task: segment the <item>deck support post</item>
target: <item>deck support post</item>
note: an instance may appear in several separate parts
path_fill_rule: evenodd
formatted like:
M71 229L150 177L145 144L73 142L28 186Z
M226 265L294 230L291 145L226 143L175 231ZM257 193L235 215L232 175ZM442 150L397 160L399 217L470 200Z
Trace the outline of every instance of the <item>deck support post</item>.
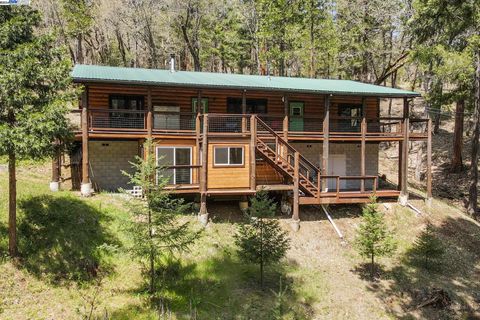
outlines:
M432 122L431 118L428 119L427 130L427 164L426 181L427 179L426 202L427 206L429 207L431 206L432 198L432 169L431 171L432 163Z
M299 220L300 222L299 215L299 153L295 151L294 156L294 175L293 180L294 178L293 199L293 214L292 218L294 225L294 230L296 231L298 230L297 225L299 228Z
M366 98L362 96L362 111L361 132L361 157L360 170L360 174L363 178L366 174L366 133L367 129L366 118ZM360 184L361 182L361 193L365 192L365 180L361 178Z
M330 116L330 102L331 96L326 94L324 104L324 108L325 112L323 122L323 139L322 162L322 175L328 175L329 150L329 134L330 128L329 130ZM325 184L323 187L323 191L327 192L328 186L328 180L325 180Z
M247 130L247 120L245 117L246 112L247 114L246 96L246 90L243 90L242 93L242 121L242 133L245 133Z
M403 140L401 145L402 147L401 151L400 172L399 176L400 180L401 192L399 198L399 203L404 206L408 203L408 162L409 140L409 103L408 98L404 98L403 123Z
M256 132L256 116L251 114L250 119L250 133L251 137L250 146L250 189L252 190L256 190L256 141L257 137Z
M61 180L60 182L61 172L61 157L60 144L56 140L53 145L54 149L54 154L52 160L52 179L49 186L52 192L56 192L60 190L60 186Z
M207 166L208 144L208 114L204 114L203 119L203 132L201 160L201 164L200 189L200 197L201 195L200 204L200 210L198 216L199 221L205 226L208 222L208 215L206 203L207 197Z
M87 197L91 196L93 192L92 186L89 175L89 150L88 115L88 86L87 86L81 97L82 111L81 117L82 139L82 172L81 195Z
M150 139L152 138L153 126L153 113L152 94L151 90L149 87L147 94L147 112L146 116L147 116L146 120L147 138Z

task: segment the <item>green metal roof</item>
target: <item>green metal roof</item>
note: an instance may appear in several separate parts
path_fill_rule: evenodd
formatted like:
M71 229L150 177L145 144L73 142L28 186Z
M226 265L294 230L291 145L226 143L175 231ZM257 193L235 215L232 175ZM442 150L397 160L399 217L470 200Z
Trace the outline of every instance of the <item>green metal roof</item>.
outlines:
M347 80L316 79L289 77L283 77L219 73L178 71L173 72L169 70L115 67L92 65L75 65L72 74L74 81L81 83L92 82L152 85L204 88L214 88L279 91L286 92L302 92L341 95L353 95L387 97L413 97L421 95L415 92Z

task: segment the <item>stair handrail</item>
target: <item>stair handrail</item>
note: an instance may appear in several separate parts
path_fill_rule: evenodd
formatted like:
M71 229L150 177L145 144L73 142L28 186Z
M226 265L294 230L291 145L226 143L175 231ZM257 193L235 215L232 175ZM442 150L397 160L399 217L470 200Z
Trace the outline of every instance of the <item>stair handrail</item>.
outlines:
M283 137L278 134L272 129L263 121L260 118L256 117L257 124L258 123L259 123L272 134L277 137L281 140L283 144L287 146L291 151L300 153L299 154L300 160L302 160L317 171L319 172L322 171L307 159L297 150L286 141L285 141Z
M317 188L317 192L320 192L320 186L314 184L318 181L317 177L322 173L320 169L314 165L299 152L272 129L264 122L260 119L254 115L257 125L259 124L265 129L279 141L290 150L290 151L299 155L299 164L309 173L308 166L313 170L315 178L311 179L307 174L307 176L300 174L304 179L314 187ZM291 165L288 161L288 155L287 157L287 162L291 167ZM276 151L274 152L278 155Z

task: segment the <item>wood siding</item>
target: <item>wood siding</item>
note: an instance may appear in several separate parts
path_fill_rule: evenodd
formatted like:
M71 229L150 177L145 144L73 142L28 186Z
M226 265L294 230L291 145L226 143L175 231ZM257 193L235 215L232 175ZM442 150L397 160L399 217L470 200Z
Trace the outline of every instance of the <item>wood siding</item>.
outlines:
M208 158L207 185L209 190L214 189L237 189L242 188L249 189L250 185L250 154L249 143L245 142L230 142L228 143L212 142L208 144ZM244 147L244 166L238 167L231 167L227 166L223 167L214 167L214 147L220 147L218 146L240 147Z
M138 86L97 84L88 84L88 103L90 108L101 109L108 109L109 105L109 95L115 94L126 95L144 95L146 104L148 87ZM197 98L199 89L170 87L152 87L152 104L155 106L179 106L181 112L192 112L192 98ZM208 98L209 113L227 113L227 98L242 98L242 90L220 89L201 89L202 98ZM287 93L288 101L293 102L304 102L305 106L304 113L304 117L316 117L320 118L324 116L324 95L312 94L301 94ZM247 99L267 99L267 111L268 115L284 116L284 109L283 94L279 92L263 91L247 91L246 94ZM361 96L333 96L331 99L331 114L333 118L338 115L338 105L344 103L352 103L361 104L362 100ZM366 100L367 108L366 112L367 118L376 118L379 114L379 109L378 98L369 96Z

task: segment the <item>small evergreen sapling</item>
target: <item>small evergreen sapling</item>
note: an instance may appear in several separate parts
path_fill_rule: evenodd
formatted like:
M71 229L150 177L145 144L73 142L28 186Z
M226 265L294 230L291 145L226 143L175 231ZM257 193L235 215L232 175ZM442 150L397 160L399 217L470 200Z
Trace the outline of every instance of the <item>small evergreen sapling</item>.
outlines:
M441 265L441 260L445 252L445 248L442 242L435 234L434 226L429 222L428 222L425 229L418 238L417 238L411 251L414 260L419 262L423 265L425 269L432 269L437 266Z
M362 221L358 230L357 229L356 248L361 256L372 259L370 269L372 279L374 278L375 264L375 257L388 256L393 254L396 249L396 244L391 233L388 229L384 219L384 215L378 209L376 200L373 196L370 202L363 209Z
M173 252L180 252L185 250L199 237L199 232L192 232L187 221L182 223L178 219L178 215L188 211L190 205L180 198L172 198L170 194L165 188L169 184L170 177L165 174L165 170L157 166L152 150L152 141L148 139L143 148L148 152L145 160L137 156L137 162L131 164L135 170L134 174L125 173L130 179L130 184L142 187L143 198L129 198L128 205L132 214L132 218L127 229L132 236L133 242L131 250L134 256L138 258L143 265L144 274L148 275L149 287L149 293L153 295L156 291L156 271L160 258Z
M289 247L290 240L280 226L276 219L272 219L276 210L276 205L271 198L270 200L266 191L260 191L251 201L251 205L248 211L248 223L239 226L238 232L235 236L235 244L239 247L238 252L241 259L248 263L258 264L260 268L260 282L263 288L264 268L266 265L279 262L285 255Z

